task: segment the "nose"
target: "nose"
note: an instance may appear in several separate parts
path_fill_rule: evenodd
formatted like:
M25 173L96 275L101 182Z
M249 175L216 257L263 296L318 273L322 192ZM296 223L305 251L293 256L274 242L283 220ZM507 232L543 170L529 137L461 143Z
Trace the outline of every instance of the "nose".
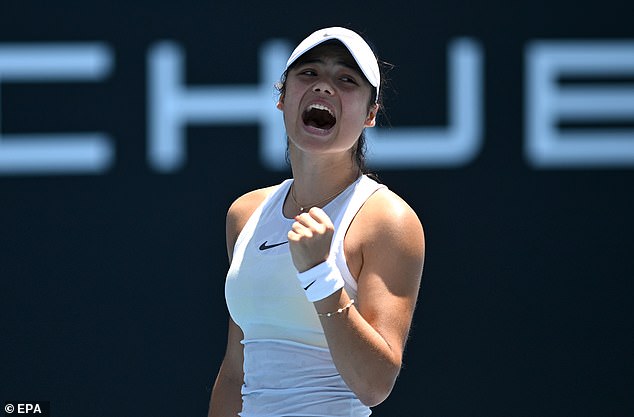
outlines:
M327 83L323 81L320 81L314 85L313 90L314 92L327 94L328 95L333 95L334 89Z

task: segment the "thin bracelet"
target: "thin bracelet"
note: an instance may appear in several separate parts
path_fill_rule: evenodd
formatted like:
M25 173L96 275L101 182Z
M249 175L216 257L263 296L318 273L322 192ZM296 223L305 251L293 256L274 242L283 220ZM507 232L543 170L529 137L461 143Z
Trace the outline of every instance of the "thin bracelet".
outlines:
M319 317L331 317L335 315L343 313L343 312L351 307L354 303L354 299L350 299L350 301L344 306L336 310L335 312L319 313L318 314Z

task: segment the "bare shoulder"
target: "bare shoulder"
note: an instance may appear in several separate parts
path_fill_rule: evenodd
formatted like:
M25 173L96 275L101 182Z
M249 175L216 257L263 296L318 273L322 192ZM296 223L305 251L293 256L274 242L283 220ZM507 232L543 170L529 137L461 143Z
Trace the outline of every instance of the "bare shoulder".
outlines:
M363 205L350 226L344 243L348 266L353 276L358 278L362 275L362 271L379 268L389 268L396 269L394 262L399 267L406 267L412 271L414 276L421 276L425 250L425 238L422 224L413 208L399 196L388 189L384 188L375 192Z
M231 255L236 240L241 231L253 213L257 208L271 192L275 190L276 186L272 186L251 191L239 197L233 202L228 210L226 220L226 239L228 253Z
M363 242L368 243L385 242L402 248L417 251L424 251L424 233L422 224L418 216L412 207L398 195L390 190L385 188L377 191L369 198L361 209L355 221L363 232Z
M237 198L230 206L227 215L228 224L230 222L234 224L244 224L255 210L269 194L277 187L272 186L251 191Z

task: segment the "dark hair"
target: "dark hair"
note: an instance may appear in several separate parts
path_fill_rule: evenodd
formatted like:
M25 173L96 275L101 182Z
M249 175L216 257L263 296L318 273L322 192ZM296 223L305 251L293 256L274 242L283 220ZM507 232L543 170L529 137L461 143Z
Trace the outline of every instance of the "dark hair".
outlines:
M383 108L383 94L385 83L386 70L391 69L392 65L379 60L378 62L379 66L381 82L379 88L379 95L377 99L377 88L372 88L368 105L368 109L376 104L378 105L378 112L384 113ZM359 136L355 149L352 155L353 159L357 164L362 173L367 174L366 159L365 155L367 147L365 133L365 128ZM285 92L287 76L290 70L291 70L302 62L301 56L287 69L283 73L280 80L276 85L278 91L281 99L283 99ZM345 47L342 43L336 40L332 40L322 43L320 46L324 45L335 44ZM289 163L288 146L287 144L286 158ZM358 72L362 73L360 68Z

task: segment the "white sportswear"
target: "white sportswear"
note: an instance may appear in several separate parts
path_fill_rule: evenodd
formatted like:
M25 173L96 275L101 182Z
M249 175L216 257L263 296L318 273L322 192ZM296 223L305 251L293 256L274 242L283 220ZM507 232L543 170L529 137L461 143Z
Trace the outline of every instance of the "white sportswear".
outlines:
M229 312L244 334L244 383L242 387L243 408L240 417L304 416L319 417L354 417L367 416L372 413L347 386L335 368L318 316L312 303L308 301L298 280L289 249L287 234L295 220L283 216L283 205L293 180L286 180L270 193L249 219L239 235L234 248L232 261L226 280L225 295ZM356 298L357 284L347 266L343 247L344 237L352 220L369 196L384 187L366 176L362 176L323 208L331 219L335 227L329 258L337 267L345 282L344 287L351 298Z

